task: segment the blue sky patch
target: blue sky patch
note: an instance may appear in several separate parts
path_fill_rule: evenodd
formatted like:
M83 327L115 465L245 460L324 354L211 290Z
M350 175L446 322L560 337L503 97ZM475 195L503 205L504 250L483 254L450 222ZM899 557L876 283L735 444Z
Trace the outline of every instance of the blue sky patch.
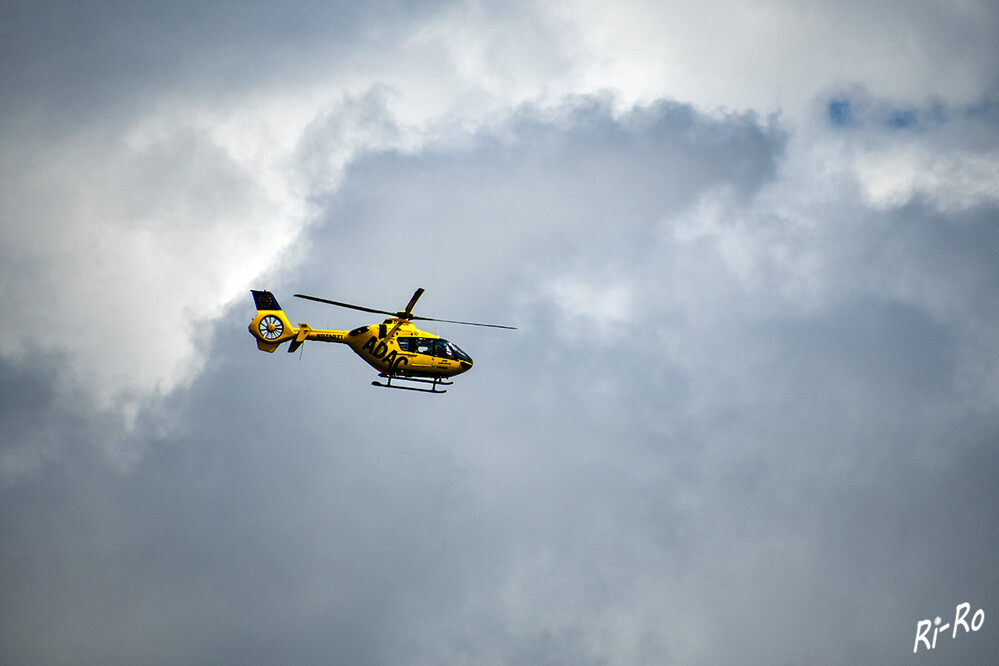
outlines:
M828 103L827 110L828 116L832 124L839 127L848 127L853 126L856 122L855 114L850 100L844 97L839 97L832 100Z
M918 127L918 117L915 111L911 110L894 110L889 113L886 123L891 129L908 129Z

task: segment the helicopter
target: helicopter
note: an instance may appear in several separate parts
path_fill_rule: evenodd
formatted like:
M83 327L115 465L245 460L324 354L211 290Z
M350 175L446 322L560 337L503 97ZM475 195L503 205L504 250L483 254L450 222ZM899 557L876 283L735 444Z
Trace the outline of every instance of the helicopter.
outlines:
M363 326L350 330L315 329L305 323L293 327L272 292L251 290L257 311L248 328L259 350L272 353L284 342L289 342L288 353L295 352L307 340L345 344L376 370L385 382L372 381L372 385L384 388L402 389L432 393L447 393L440 386L453 385L451 378L472 368L473 362L470 356L453 343L438 336L418 329L412 321L418 320L515 330L513 326L438 319L414 315L412 311L425 289L418 288L404 309L396 312L370 308L308 295L294 294L299 298L370 313L389 315L382 323Z

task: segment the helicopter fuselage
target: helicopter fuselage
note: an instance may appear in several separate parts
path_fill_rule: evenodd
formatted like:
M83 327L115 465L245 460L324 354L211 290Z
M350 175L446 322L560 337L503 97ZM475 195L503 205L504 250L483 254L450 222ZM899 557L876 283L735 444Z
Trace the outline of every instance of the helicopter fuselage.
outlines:
M384 374L425 377L450 377L463 373L472 367L472 359L454 344L434 334L420 330L409 321L398 319L388 319L381 324L361 327L347 332L342 341L370 365Z
M257 340L258 349L272 352L285 342L291 342L288 352L295 352L304 341L313 341L345 344L372 367L385 375L407 377L448 378L465 372L473 366L473 360L456 345L436 335L419 329L409 320L396 318L386 319L383 323L364 326L350 330L315 329L304 323L292 326L281 309L259 310L249 325L249 331Z

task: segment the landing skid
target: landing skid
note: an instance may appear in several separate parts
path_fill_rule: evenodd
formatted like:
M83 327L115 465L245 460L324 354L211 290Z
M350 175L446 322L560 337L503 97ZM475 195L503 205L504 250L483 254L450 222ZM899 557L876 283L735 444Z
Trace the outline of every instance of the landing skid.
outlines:
M431 393L446 393L446 390L438 390L438 386L445 385L451 385L454 383L440 378L428 379L396 375L389 375L382 373L378 375L386 380L385 384L378 381L372 381L372 385L378 387L407 390ZM430 384L431 388L421 388L417 386L395 385L391 384L393 380L404 382L412 382L422 384Z

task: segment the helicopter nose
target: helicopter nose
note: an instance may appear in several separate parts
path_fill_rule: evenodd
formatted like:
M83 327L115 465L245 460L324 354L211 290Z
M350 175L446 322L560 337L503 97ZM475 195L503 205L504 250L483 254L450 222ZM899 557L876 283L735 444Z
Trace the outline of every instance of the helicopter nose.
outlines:
M469 360L464 360L460 361L461 372L465 372L471 368L473 364L470 358Z

